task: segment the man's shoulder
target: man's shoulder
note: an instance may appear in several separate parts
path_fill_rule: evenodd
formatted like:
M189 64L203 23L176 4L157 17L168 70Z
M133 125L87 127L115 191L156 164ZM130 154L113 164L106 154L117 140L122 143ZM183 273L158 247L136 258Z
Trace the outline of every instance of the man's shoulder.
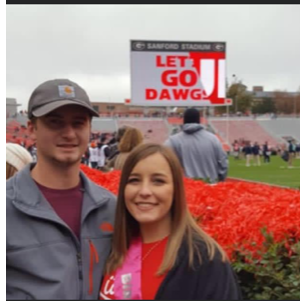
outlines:
M14 208L13 203L17 201L17 202L21 201L19 197L23 195L17 190L19 189L18 187L22 178L20 172L19 172L7 180L6 181L6 212L7 216L11 214L11 213L15 211L15 206Z
M15 176L12 177L6 180L6 189L7 191L12 189L14 185L15 184L13 184L15 180L14 179Z
M96 192L101 192L104 196L109 197L107 196L111 197L114 197L115 199L115 195L110 191L106 188L96 183L90 179L86 176L85 177L85 181L87 181L92 188L93 186L93 190Z
M88 187L88 192L90 196L91 197L96 201L100 202L107 201L108 199L110 205L115 206L116 204L116 197L112 192L105 188L97 184L84 175L85 180Z
M14 191L15 183L14 185L15 180L14 177L16 176L12 177L7 180L6 181L6 200L7 204L13 199Z
M207 137L214 140L216 139L218 140L217 136L213 133L205 129L204 129L201 131L199 132L206 137Z
M90 182L90 186L91 184L94 188L96 193L97 192L104 197L106 197L116 199L116 196L110 191L102 186L97 184L94 182L90 180L89 180Z
M22 176L20 172L18 173L6 180L6 199L13 199L16 194L17 187L18 185L18 181L21 181L23 177Z

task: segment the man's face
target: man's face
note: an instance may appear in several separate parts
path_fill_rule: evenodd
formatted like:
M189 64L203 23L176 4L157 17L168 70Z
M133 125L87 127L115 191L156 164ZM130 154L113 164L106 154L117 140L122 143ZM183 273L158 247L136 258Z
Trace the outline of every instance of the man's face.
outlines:
M56 164L68 166L76 164L80 162L83 153L85 152L88 145L91 129L91 119L88 110L76 105L68 105L57 109L42 117L38 118L34 122L28 121L28 128L33 137L36 141L38 160L44 160Z

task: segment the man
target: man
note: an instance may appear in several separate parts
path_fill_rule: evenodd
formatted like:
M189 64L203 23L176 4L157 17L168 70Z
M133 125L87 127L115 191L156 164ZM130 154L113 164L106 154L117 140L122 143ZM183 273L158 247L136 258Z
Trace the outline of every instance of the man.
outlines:
M237 160L239 159L239 145L237 140L236 139L232 145L233 151L233 153L234 159Z
M260 147L258 143L259 142L255 142L253 147L252 148L252 153L254 158L254 162L256 162L257 166L260 166L261 165L260 160Z
M90 156L89 147L88 147L82 156L81 163L86 165L89 166L89 160Z
M243 151L245 155L246 159L246 167L250 167L251 165L253 150L252 146L251 145L250 141L246 141Z
M115 158L120 152L118 148L118 146L128 127L124 125L118 129L114 143L110 143L110 153L108 159L109 160L111 160Z
M104 171L106 170L105 166L110 152L108 145L106 143L106 136L104 135L105 136L101 136L100 141L97 145L98 153L98 157L97 168L102 171Z
M102 275L105 262L110 250L116 202L114 196L108 191L90 181L80 170L80 164L81 158L87 147L91 130L91 122L92 116L98 116L97 112L93 109L87 94L80 86L73 82L63 79L46 81L36 88L31 95L28 106L28 130L36 142L38 158L37 162L27 166L7 182L7 213L6 218L7 224L6 269L7 299L97 299Z
M33 162L37 162L37 151L36 146L37 145L33 144L28 148L28 150L32 156L33 160Z
M271 154L267 140L263 146L263 149L264 163L270 163L270 156Z
M300 159L300 143L296 144L296 158L299 159Z
M293 140L289 140L288 149L289 155L288 164L288 168L293 168L293 161L295 157L296 151L296 145L294 141Z
M228 166L227 157L226 153L223 151L222 146L217 137L213 134L205 130L203 126L200 123L200 115L198 110L194 108L189 108L184 113L184 124L181 132L170 137L165 143L168 146L172 148L177 155L183 167L185 175L190 178L199 178L213 182L222 181L226 178Z

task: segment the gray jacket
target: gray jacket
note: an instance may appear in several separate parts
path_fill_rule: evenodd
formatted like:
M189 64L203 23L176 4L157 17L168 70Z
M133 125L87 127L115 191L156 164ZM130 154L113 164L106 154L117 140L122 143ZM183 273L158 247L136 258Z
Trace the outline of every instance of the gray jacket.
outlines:
M81 235L80 242L70 229L58 216L43 196L30 175L32 164L26 167L6 182L6 199L6 229L7 233L6 242L6 279L7 299L98 299L100 284L104 265L111 248L112 230L108 225L114 223L114 219L116 203L115 196L105 189L93 183L82 172L80 176L83 180L84 194L81 221Z
M183 124L183 131L170 137L164 144L172 148L178 157L184 170L186 176L190 178L195 178L210 179L211 182L223 181L227 176L228 164L226 153L223 151L222 146L217 137L213 134L205 130L201 124Z

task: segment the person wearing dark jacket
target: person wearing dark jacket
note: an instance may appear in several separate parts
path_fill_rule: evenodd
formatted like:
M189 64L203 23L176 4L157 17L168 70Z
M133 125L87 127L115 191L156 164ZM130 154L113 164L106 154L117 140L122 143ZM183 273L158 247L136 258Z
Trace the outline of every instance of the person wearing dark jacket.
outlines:
M293 167L293 161L295 157L296 153L296 145L293 140L290 140L289 143L288 148L289 156L288 163L288 167L291 168Z
M106 264L106 271L99 294L100 299L105 300L113 299L180 300L242 300L241 292L236 276L225 253L215 240L205 233L197 224L189 212L186 201L183 180L183 173L179 160L170 148L159 144L147 143L136 147L129 155L123 167L119 188L111 253Z
M271 154L268 144L267 140L263 146L263 149L264 163L270 163L270 156Z
M125 132L128 127L129 126L123 126L119 128L114 143L110 143L110 154L108 158L109 161L115 158L120 152L118 146L122 138L125 133Z
M107 162L107 160L110 154L110 150L108 145L104 142L106 142L106 136L102 136L100 139L100 143L97 144L98 152L98 156L97 169L104 171L106 171L106 167L105 166Z
M259 142L255 142L253 148L252 146L252 151L254 162L256 162L257 166L260 166L261 165L260 160L260 147L258 143Z
M245 155L246 159L246 165L248 168L251 164L252 156L253 152L253 148L251 146L250 141L247 141L245 147L244 145L243 151Z

